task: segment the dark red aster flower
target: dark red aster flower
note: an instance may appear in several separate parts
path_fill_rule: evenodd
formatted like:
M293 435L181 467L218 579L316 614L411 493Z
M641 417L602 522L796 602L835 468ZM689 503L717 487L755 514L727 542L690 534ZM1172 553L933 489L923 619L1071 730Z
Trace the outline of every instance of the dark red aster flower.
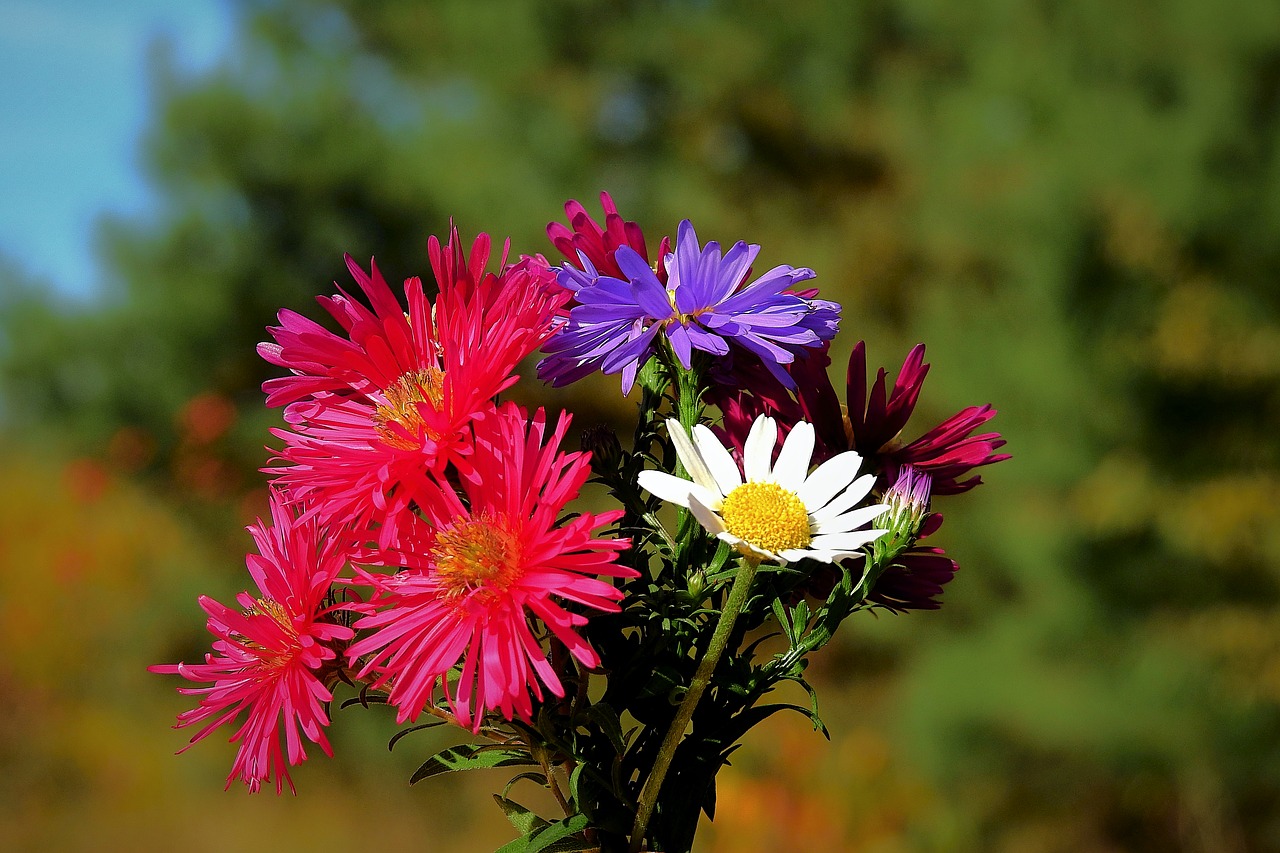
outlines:
M893 612L939 609L941 605L937 598L959 569L958 562L947 556L943 548L923 545L918 542L896 558L880 577L867 597L867 601ZM919 534L920 541L937 531L943 522L942 514L934 513L927 518Z
M824 347L796 360L787 367L798 388L793 395L761 368L739 363L734 365L735 379L711 390L710 399L724 414L722 438L740 450L752 422L760 414L771 414L784 424L804 420L813 424L817 435L815 463L847 450L856 450L880 472L883 486L894 481L901 466L909 464L931 476L933 495L959 494L982 483L980 475L963 479L972 469L1010 458L1009 454L995 452L1007 442L996 432L972 433L997 415L992 405L968 407L906 444L900 436L914 410L930 365L924 362L924 344L912 348L891 388L884 368L879 369L875 382L868 388L864 342L858 342L850 356L846 385L847 408L841 406L826 370L831 361Z
M998 432L971 433L996 416L996 411L990 404L966 408L909 443L901 444L899 437L914 409L930 365L923 362L925 346L919 343L907 356L891 391L887 390L886 371L880 367L875 384L867 392L865 344L859 341L851 355L847 377L848 416L852 446L865 456L877 458L888 479L894 479L899 466L909 464L931 476L933 495L959 494L981 484L981 476L959 479L974 468L1009 459L1010 455L995 452L1006 444Z
M939 609L942 605L938 598L959 569L959 563L948 556L943 548L924 545L917 542L897 557L878 579L865 599L869 604L896 613ZM819 564L800 590L804 594L825 600L840 579L842 571L839 566ZM934 513L927 518L920 532L921 541L942 527L943 515ZM854 567L855 573L861 569L859 564Z

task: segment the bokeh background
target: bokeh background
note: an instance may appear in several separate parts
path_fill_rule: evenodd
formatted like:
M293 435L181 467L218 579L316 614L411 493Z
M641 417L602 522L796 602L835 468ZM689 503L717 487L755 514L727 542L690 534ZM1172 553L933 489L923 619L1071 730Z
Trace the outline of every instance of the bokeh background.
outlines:
M564 201L608 191L654 238L691 216L703 237L763 243L762 263L808 265L844 311L837 365L859 338L892 371L919 340L934 364L913 428L920 431L967 404L994 403L1015 459L988 470L984 487L944 503L943 543L963 565L939 612L860 619L814 662L832 744L799 717L771 719L721 776L718 819L701 831L699 851L1280 851L1280 7L1272 2L1045 0L806 0L251 1L120 5L4 0L5 46L0 298L0 831L6 849L491 850L513 836L487 795L506 780L501 771L407 786L408 773L450 734L419 734L386 751L394 723L377 709L336 711L334 761L316 757L297 772L298 798L221 791L233 749L215 736L175 759L187 737L167 727L187 702L145 665L199 656L207 643L196 595L228 598L243 587L244 526L264 507L262 465L272 423L257 386L272 373L253 351L279 307L307 310L345 274L340 253L376 257L391 279L427 272L425 240L449 224L511 236L516 252L549 251L541 229ZM627 418L611 381L553 396L528 380L521 399L573 408L581 424ZM68 184L94 188L96 217L67 226L31 199ZM125 102L107 71L138 69ZM93 135L119 123L120 153ZM52 109L60 118L52 135L36 132Z

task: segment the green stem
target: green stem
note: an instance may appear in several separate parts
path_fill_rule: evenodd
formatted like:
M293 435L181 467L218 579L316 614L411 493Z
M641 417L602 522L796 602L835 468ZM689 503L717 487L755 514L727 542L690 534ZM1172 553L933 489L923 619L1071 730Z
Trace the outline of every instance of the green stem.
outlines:
M709 685L715 669L723 653L736 621L747 600L759 562L752 558L745 558L737 574L726 603L702 660L668 730L639 798L636 816L631 835L631 853L638 853L643 847L644 837L663 782L680 742L702 696Z

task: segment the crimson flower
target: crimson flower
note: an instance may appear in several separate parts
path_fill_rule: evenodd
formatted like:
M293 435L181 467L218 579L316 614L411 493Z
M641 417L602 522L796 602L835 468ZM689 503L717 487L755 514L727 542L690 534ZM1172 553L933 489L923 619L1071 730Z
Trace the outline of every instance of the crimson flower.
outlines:
M313 520L298 520L274 490L271 497L272 527L259 520L248 528L260 553L247 555L246 563L260 593L242 592L237 598L238 610L201 595L199 603L208 615L207 628L216 638L202 665L181 663L148 667L151 672L176 675L207 686L179 689L180 693L201 697L197 706L180 714L175 728L202 726L182 752L221 726L245 716L230 740L240 744L226 786L239 777L255 793L274 778L278 795L286 784L296 793L287 768L306 760L303 736L333 756L323 729L330 722L324 704L333 699L322 673L338 657L334 645L352 638L353 630L332 620L347 605L325 606L330 588L349 557L332 538L325 537Z
M592 537L595 530L618 519L622 512L582 513L562 522L561 513L590 475L589 454L558 452L570 419L563 415L549 436L542 409L531 418L515 404L506 404L494 416L475 423L474 479L462 481L464 501L452 487L436 479L414 496L426 522L405 527L405 534L392 546L401 570L392 576L360 572L375 589L378 612L364 617L355 626L365 633L347 652L375 688L387 687L399 722L416 719L440 685L459 724L478 730L487 711L529 720L533 701L542 699L544 689L563 697L563 684L542 649L540 638L545 630L585 667L597 667L600 657L577 630L588 621L581 609L618 612L622 591L599 577L634 577L636 571L613 562L629 540Z
M431 472L439 472L452 462L467 476L468 424L494 409L493 398L516 381L515 366L554 332L556 314L569 295L555 284L554 273L539 258L525 258L508 267L503 256L499 274L486 273L491 241L485 233L478 236L466 255L455 228L443 248L433 236L429 242L430 261L441 292L432 306L418 277L405 281L406 312L374 265L368 275L348 256L347 266L372 307L366 307L344 291L318 300L343 328L343 337L292 311L279 312L280 325L268 329L276 342L259 344L259 352L269 362L290 369L293 374L264 382L268 405L284 405L289 430L272 430L284 443L275 467L265 469L324 521L339 521L358 532L381 523L380 542L389 541L412 496Z
M566 202L565 210L569 225L558 222L547 224L547 235L556 249L562 253L570 265L582 270L592 270L593 274L619 278L624 277L615 257L618 247L627 246L638 254L646 265L652 266L642 230L637 223L623 219L608 192L601 192L601 202L605 215L603 227L591 217L580 202L573 200ZM660 281L666 283L667 275L664 260L670 251L670 239L663 236L657 253L656 274Z
M846 384L847 407L842 407L826 370L831 361L825 347L791 363L787 369L797 388L793 394L761 367L742 366L735 387L722 386L714 400L724 413L723 434L739 451L752 424L759 414L772 414L787 424L804 420L813 424L817 435L815 463L847 450L855 450L876 466L883 487L895 481L901 466L908 465L931 476L933 496L963 493L983 482L977 474L962 480L972 469L1009 459L1010 455L996 451L1007 443L997 432L973 433L997 415L991 405L967 407L908 443L900 437L915 407L930 366L924 362L925 345L919 344L910 351L891 389L888 385L886 372L882 367L868 390L864 342L858 342L850 356Z

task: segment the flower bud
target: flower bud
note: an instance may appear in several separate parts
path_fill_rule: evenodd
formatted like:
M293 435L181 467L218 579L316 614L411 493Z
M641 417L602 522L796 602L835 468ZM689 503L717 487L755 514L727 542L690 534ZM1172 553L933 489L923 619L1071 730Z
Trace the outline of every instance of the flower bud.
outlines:
M888 529L888 533L876 541L874 548L876 556L881 558L895 556L911 546L919 536L929 516L932 479L930 475L909 465L903 465L899 470L895 481L884 494L882 500L889 508L876 524Z
M899 470L897 478L885 495L884 502L890 506L889 516L893 531L902 531L914 539L917 535L929 513L932 479L930 475L909 465L903 465Z
M696 604L700 602L706 597L707 585L705 573L700 569L689 574L686 583L686 595L690 601Z
M623 451L616 433L608 426L601 424L585 430L581 440L582 448L592 454L591 466L594 472L601 477L617 473L622 461Z

